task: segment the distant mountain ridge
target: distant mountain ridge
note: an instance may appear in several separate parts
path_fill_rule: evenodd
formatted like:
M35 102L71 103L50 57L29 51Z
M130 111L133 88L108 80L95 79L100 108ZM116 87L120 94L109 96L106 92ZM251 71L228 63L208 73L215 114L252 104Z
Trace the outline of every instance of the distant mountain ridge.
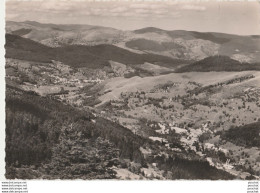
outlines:
M202 39L204 40L208 40L217 43L222 43L226 42L230 40L229 38L222 38L221 36L233 37L238 35L220 33L214 32L198 32L194 31L178 30L164 30L159 28L151 27L146 27L148 28L137 29L139 30L134 30L134 32L139 34L148 33L166 33L170 36L174 38L183 37L185 36L191 39L194 38Z
M191 72L195 71L199 72L218 71L237 71L256 70L260 70L260 63L250 64L252 63L242 63L227 56L223 56L219 55L215 56L211 56L196 62L189 61L185 60L175 59L168 57L152 54L139 54L111 45L105 45L107 44L92 46L87 46L75 45L53 48L46 46L32 40L15 35L6 34L6 58L11 58L30 61L43 62L51 62L52 60L56 60L75 68L88 67L86 68L101 69L110 65L109 61L113 61L128 65L133 65L138 66L147 62L172 69L176 69L176 72Z
M89 46L73 45L55 48L48 47L39 43L16 35L6 34L6 57L11 58L31 61L44 62L51 62L51 60L57 60L76 68L81 67L98 68L102 68L109 65L110 60L130 65L135 65L142 64L146 62L154 63L162 66L166 66L174 68L178 65L191 63L191 61L175 59L163 56L152 54L140 54L134 53L124 49L117 47L113 45L105 45L105 44L93 46Z
M61 47L65 45L86 45L91 46L103 44L108 44L117 46L131 51L161 55L177 59L194 60L198 61L207 57L217 55L224 55L241 62L260 62L260 40L259 35L243 36L230 34L210 32L200 32L180 30L174 30L172 31L151 27L144 28L132 31L125 31L107 27L86 25L70 24L66 25L50 24L42 24L34 21L16 22L6 21L6 32L11 34L18 35L22 37L30 39L50 47Z

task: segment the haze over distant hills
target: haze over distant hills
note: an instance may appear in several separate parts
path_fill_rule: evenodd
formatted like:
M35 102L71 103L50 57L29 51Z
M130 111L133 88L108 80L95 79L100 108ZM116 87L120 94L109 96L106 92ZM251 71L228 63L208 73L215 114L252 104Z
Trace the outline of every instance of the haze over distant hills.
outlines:
M6 24L6 32L12 34L27 38L51 47L60 47L66 45L91 45L108 44L117 46L135 53L147 53L165 56L176 59L195 60L200 60L209 56L220 55L224 55L241 62L248 62L252 63L260 61L260 57L259 53L260 49L260 36L255 35L249 36L242 36L229 34L209 32L207 33L179 30L169 31L151 27L140 29L133 31L124 31L106 27L83 25L69 25L43 24L32 21L19 22L7 21Z

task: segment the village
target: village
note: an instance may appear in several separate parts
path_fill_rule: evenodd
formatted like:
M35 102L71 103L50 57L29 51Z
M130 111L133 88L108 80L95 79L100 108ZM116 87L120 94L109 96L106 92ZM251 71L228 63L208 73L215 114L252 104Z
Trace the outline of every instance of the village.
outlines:
M144 136L163 145L169 150L176 153L193 151L200 157L207 160L212 166L226 171L234 175L246 178L252 175L244 169L247 168L254 168L256 178L260 170L260 164L254 161L259 158L257 147L253 152L252 148L247 148L243 151L237 146L220 138L219 132L227 130L234 124L238 125L242 125L258 121L259 104L259 88L255 88L243 89L238 92L229 94L222 92L220 88L239 83L254 77L253 75L247 75L239 78L228 80L223 83L219 83L203 88L199 83L193 82L186 84L179 82L168 82L165 84L157 86L147 91L125 92L121 93L120 98L111 100L106 104L100 106L101 111L103 116L120 124L128 128L134 133L138 135ZM197 94L187 94L199 89L202 90ZM244 152L247 152L247 158L243 158ZM215 90L211 87L220 87ZM241 165L245 168L241 171ZM207 95L207 100L204 99Z

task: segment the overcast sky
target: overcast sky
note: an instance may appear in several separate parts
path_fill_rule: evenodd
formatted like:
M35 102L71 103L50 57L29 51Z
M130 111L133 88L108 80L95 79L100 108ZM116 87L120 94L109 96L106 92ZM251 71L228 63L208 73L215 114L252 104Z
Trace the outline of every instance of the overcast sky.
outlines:
M138 29L146 27L156 27L168 30L175 30L179 29L208 32L220 32L245 35L260 34L260 2L190 2L183 3L172 1L155 3L149 2L102 2L78 1L74 0L66 1L18 1L10 0L6 2L6 20L19 21L31 20L46 23L69 24L86 24L113 27L118 29L129 30Z

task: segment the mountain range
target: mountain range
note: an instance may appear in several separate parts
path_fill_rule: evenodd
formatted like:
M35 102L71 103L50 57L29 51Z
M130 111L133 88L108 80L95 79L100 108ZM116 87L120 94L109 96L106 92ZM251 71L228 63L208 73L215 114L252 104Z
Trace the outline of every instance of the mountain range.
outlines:
M165 56L176 59L191 60L195 60L197 61L213 55L223 55L242 62L248 62L252 63L260 61L260 57L259 53L260 49L260 36L258 35L244 36L211 32L200 32L179 30L169 31L157 28L151 27L130 31L125 31L106 27L86 25L78 25L72 24L70 25L44 24L33 21L18 22L10 21L6 21L6 33L20 36L34 41L50 47L59 47L71 45L85 45L89 46L107 44L116 46L130 51L136 53L147 53Z

